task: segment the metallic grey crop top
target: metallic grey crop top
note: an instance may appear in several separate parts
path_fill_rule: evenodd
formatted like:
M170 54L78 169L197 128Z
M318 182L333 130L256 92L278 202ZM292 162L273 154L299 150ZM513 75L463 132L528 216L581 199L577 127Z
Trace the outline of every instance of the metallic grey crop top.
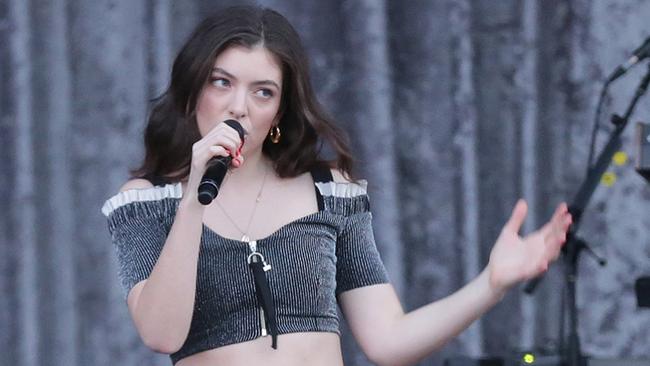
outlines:
M340 333L337 309L337 296L342 292L360 287L388 282L386 271L375 245L365 180L359 184L334 182L329 171L325 174L313 174L319 211L288 223L267 237L257 240L257 249L273 268L265 274L274 306L278 334L315 331ZM246 242L224 238L204 225L198 261L195 305L189 333L181 350L170 355L173 363L192 354L230 344L248 341L262 336L264 325L263 314L260 310L253 274L247 260L251 250ZM101 211L108 217L108 226L116 252L119 266L119 275L125 298L132 287L149 276L159 256L173 222L182 193L180 183L121 192L106 201Z

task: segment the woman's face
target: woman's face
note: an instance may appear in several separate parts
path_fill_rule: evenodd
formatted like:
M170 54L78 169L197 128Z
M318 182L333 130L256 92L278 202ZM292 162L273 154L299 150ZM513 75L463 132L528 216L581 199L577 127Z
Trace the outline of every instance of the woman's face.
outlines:
M261 151L262 145L271 127L277 124L280 116L278 115L282 92L282 73L280 64L270 52L262 47L256 46L252 48L241 46L231 46L217 56L211 75L198 100L196 113L199 132L203 137L219 123L228 119L234 119L239 121L248 133L242 152L243 156L258 149Z

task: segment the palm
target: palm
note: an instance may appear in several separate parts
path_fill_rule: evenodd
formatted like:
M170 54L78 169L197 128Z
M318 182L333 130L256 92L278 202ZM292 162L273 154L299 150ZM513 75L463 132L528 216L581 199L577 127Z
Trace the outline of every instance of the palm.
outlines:
M571 217L565 204L559 205L550 221L534 232L522 238L518 233L527 211L525 201L519 201L514 209L512 216L503 228L492 250L488 267L490 272L490 281L493 287L500 289L506 289L514 284L537 276L546 270L550 262L556 259L565 240L567 231L571 222Z

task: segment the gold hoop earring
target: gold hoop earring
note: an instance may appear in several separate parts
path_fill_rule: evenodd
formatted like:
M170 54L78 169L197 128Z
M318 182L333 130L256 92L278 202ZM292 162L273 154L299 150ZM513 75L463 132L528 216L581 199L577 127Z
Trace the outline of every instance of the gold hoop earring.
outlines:
M272 143L277 144L280 142L281 134L281 132L279 126L275 125L277 126L272 127L269 133L269 136Z

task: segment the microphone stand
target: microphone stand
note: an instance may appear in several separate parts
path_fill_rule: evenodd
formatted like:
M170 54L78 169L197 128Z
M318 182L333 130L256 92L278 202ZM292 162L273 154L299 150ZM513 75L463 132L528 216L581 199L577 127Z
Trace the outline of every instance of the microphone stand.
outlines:
M585 241L576 235L582 215L598 184L603 174L609 165L613 156L620 148L622 144L622 134L639 99L646 91L650 82L650 63L647 72L637 88L636 92L625 113L622 117L618 115L612 115L612 122L615 127L611 133L608 141L594 165L590 167L586 176L571 204L568 209L572 216L573 222L567 235L567 240L562 250L564 263L569 326L568 344L566 350L562 350L562 366L586 366L585 358L582 354L578 330L578 313L576 301L576 283L578 272L578 261L581 250L585 250L596 259L601 266L605 265L606 261L595 254ZM540 279L536 279L529 282L525 289L526 293L531 293Z

